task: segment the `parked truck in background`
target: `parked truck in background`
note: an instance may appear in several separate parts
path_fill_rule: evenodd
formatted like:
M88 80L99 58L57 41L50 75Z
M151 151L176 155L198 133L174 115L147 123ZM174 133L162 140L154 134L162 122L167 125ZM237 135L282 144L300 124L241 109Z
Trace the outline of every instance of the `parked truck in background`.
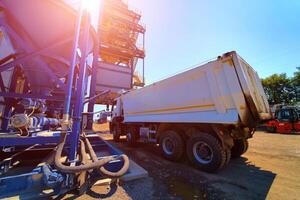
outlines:
M227 165L231 157L238 157L247 151L248 145L247 140L252 137L259 122L270 118L269 106L261 82L256 72L235 52L229 52L206 64L176 75L143 88L129 91L121 95L115 101L112 111L112 119L110 123L110 128L115 141L119 141L120 136L125 135L129 144L133 145L137 142L151 142L159 144L163 157L173 161L178 161L185 155L198 168L204 171L213 172Z

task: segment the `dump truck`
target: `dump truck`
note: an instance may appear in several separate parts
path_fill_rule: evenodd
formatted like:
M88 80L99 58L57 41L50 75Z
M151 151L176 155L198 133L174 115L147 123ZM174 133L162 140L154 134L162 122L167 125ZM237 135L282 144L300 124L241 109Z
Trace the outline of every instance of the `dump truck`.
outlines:
M258 75L235 51L225 54L212 61L184 72L142 88L125 92L115 99L112 109L112 113L110 125L111 132L115 141L119 141L121 135L126 135L128 144L133 146L138 142L152 142L158 144L164 157L172 161L180 161L183 156L187 156L191 163L201 170L209 172L213 172L222 168L227 165L232 157L238 157L248 150L248 140L254 134L257 124L262 120L267 120L271 118L268 102Z

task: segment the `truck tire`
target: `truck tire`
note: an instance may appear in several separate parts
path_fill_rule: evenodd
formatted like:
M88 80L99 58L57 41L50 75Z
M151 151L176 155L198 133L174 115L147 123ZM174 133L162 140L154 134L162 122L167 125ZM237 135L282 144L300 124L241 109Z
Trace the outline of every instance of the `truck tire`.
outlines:
M245 141L245 148L243 153L246 153L249 147L249 143L247 139Z
M229 163L231 159L231 149L227 148L225 149L226 159L224 165L225 166L227 166Z
M126 139L128 146L134 147L135 145L136 147L137 141L139 138L139 134L138 127L133 126L129 126L131 127L128 127L128 130L126 135Z
M159 145L163 156L167 159L173 161L177 161L181 159L184 153L184 142L180 135L175 131L173 130L167 130L160 136Z
M121 129L119 124L116 124L112 126L112 129L113 139L115 142L119 142L120 140L121 133Z
M225 165L226 161L226 154L225 150L220 143L217 138L212 135L205 133L199 133L199 135L190 137L187 142L187 154L189 159L194 166L203 171L210 172L214 172L221 168Z
M248 150L248 140L244 139L237 139L239 140L234 140L234 145L231 150L231 157L233 158L237 158L241 156L243 154Z

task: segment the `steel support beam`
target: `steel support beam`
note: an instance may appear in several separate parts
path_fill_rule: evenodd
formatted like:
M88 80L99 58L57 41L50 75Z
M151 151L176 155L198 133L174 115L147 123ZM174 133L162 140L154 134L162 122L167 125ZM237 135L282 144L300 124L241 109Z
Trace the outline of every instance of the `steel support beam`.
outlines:
M4 20L0 18L0 23L5 29L12 37L21 48L22 49L27 53L33 52L32 47L29 45L31 44L25 43L25 42L11 27L6 24ZM55 84L60 85L58 86L64 90L66 89L65 85L52 71L46 64L42 59L38 58L36 61L45 71L51 78ZM7 69L11 68L12 66L8 64L5 64L6 67L0 67L0 72ZM22 60L22 62L18 64L20 64L24 62L24 60ZM17 64L17 62L16 62L13 64ZM31 77L28 75L27 73L28 77ZM32 58L31 56L28 57Z
M60 46L66 43L71 41L72 39L73 38L68 38L63 40L45 48L32 52L28 53L25 55L21 57L17 58L10 62L2 65L0 65L0 72L6 71L7 70L17 65L19 65L28 60L34 57L45 53L52 49ZM13 55L12 58L17 56Z

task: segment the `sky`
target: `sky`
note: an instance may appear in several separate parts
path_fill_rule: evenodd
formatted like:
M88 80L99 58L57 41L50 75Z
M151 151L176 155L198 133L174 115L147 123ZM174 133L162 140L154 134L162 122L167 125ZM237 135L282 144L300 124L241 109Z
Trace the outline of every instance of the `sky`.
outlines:
M274 73L287 73L288 76L292 76L297 67L300 66L300 0L294 0L285 1L281 0L253 0L249 1L235 0L213 0L209 1L199 0L127 0L131 8L138 10L142 13L142 23L146 25L146 56L145 60L146 66L145 75L147 84L163 79L210 59L214 58L226 52L234 50L248 62L258 73L261 79Z

